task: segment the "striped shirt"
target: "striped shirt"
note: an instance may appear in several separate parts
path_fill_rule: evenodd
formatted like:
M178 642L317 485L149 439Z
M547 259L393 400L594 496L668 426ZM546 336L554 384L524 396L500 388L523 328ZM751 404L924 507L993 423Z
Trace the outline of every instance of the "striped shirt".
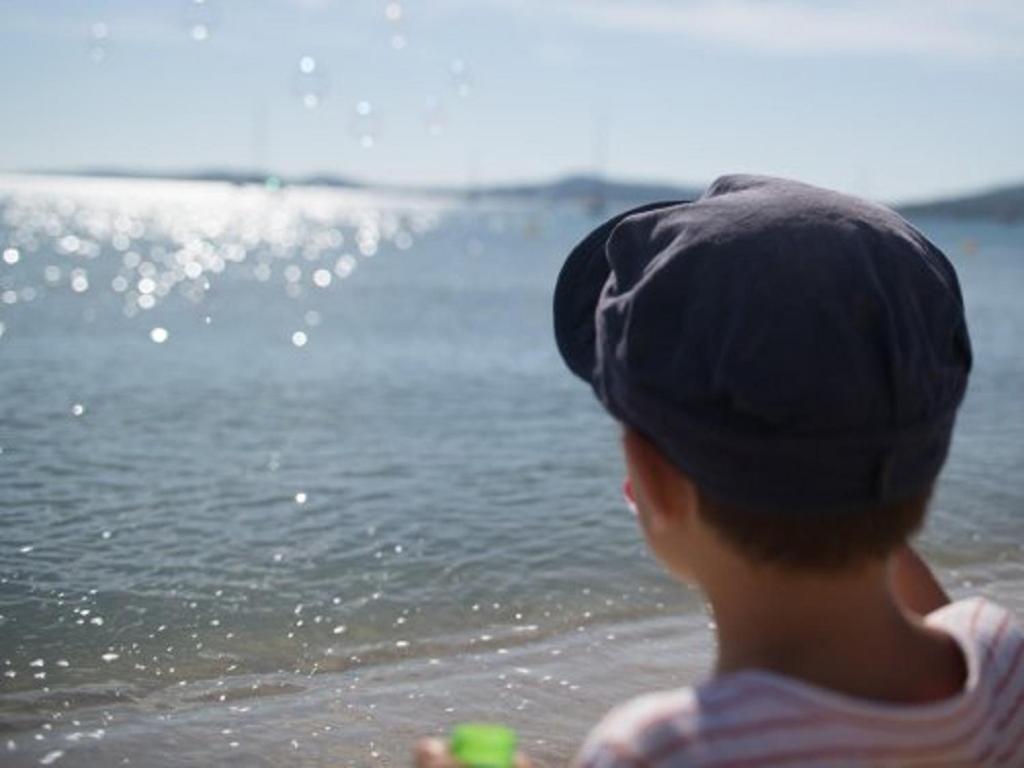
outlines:
M647 694L614 709L594 728L574 761L577 768L725 768L875 766L955 766L959 767L1024 766L1024 630L1005 609L980 597L949 604L925 617L926 623L951 635L961 647L967 663L966 687L956 696L924 705L883 704L850 697L773 673L752 670L733 673L692 688Z

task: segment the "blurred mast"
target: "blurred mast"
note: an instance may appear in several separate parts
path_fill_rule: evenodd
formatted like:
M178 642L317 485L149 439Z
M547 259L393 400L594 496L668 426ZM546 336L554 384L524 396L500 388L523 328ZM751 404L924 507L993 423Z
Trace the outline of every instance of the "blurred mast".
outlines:
M608 153L609 116L607 110L595 108L592 124L592 163L593 187L590 194L585 202L587 210L594 215L599 215L604 212L607 204L606 196L605 179L607 173Z
M250 134L250 161L253 172L266 176L270 175L267 156L268 144L269 123L267 106L265 100L258 100L254 105L251 115Z

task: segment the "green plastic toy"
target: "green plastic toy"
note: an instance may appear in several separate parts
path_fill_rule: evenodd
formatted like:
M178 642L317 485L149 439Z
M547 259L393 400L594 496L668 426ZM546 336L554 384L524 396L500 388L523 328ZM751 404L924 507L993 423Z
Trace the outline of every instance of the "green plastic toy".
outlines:
M449 748L452 755L468 768L513 768L518 736L514 730L498 725L479 723L464 723L455 727L451 736Z

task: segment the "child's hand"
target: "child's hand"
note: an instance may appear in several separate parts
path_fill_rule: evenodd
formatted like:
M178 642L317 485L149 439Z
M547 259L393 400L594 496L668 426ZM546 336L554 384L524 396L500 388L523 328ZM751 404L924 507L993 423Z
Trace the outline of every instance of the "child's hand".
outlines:
M451 754L445 741L435 737L427 737L419 740L416 744L414 752L414 762L415 768L463 768L460 762ZM521 752L517 752L515 757L514 768L532 768L532 764L528 757Z

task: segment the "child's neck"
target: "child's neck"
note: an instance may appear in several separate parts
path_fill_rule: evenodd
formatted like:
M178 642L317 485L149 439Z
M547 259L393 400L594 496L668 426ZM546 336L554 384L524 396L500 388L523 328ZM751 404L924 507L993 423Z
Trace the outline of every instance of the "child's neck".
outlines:
M965 675L962 654L953 639L923 625L920 619L902 610L890 590L885 562L871 563L858 570L833 573L801 573L763 567L754 568L735 562L722 564L723 571L705 585L717 625L719 650L716 676L747 669L763 669L859 698L902 703L921 703L951 696L962 688Z

